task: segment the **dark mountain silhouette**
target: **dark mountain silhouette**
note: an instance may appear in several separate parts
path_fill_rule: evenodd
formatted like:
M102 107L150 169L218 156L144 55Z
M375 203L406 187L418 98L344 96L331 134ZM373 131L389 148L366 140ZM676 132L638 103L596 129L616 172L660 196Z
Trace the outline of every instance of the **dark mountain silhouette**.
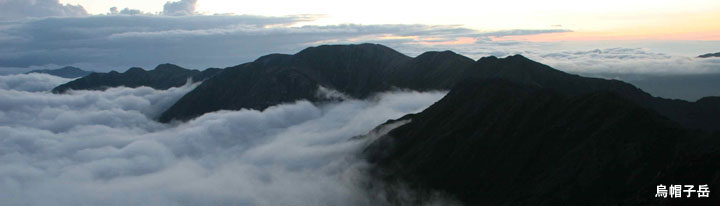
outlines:
M185 69L176 65L170 64L162 64L157 66L154 70L147 71L141 68L135 67L131 68L125 72L121 73L114 71L107 73L93 73L87 76L80 78L59 86L52 90L53 93L63 93L69 90L103 90L107 88L122 86L133 87L147 86L157 89L166 89L181 86L187 83L189 78L194 82L202 81L211 77L220 72L220 69L207 69L203 71Z
M720 130L720 104L712 107L705 106L696 102L690 102L682 100L674 100L654 97L630 84L621 81L584 77L563 72L552 68L548 66L531 60L519 55L504 58L486 57L479 60L464 76L485 79L497 78L504 79L517 83L533 85L554 90L571 95L577 95L600 91L611 91L624 98L645 107L653 110L675 121L688 128L708 130Z
M521 83L498 79L472 79L458 84L442 99L420 113L403 117L408 123L392 130L372 143L364 152L374 167L371 174L390 184L386 186L392 194L395 183L404 183L424 194L432 190L448 193L468 205L686 205L717 203L717 198L707 199L659 199L654 197L658 184L709 184L712 189L720 186L720 133L712 134L688 131L669 119L612 91L576 92L580 89L561 89L542 87L538 80ZM718 98L708 98L697 103L717 106Z
M413 58L381 45L373 44L329 45L308 48L293 55L273 54L261 57L254 61L225 69L189 70L165 63L150 71L134 67L125 72L95 73L55 88L52 92L61 93L69 89L101 89L118 86L147 86L164 89L185 84L188 78L204 82L187 94L161 115L158 121L187 120L206 113L225 109L236 110L245 108L261 110L282 103L305 99L316 102L329 100L317 93L320 87L336 90L354 98L367 98L376 93L399 88L418 90L451 90L444 98L425 110L387 123L407 123L391 130L368 146L363 153L373 165L371 173L393 187L393 183L404 183L421 192L442 191L470 205L679 205L717 203L715 199L658 199L653 197L657 184L709 184L711 189L720 187L720 97L706 97L694 102L654 97L630 84L621 81L584 77L566 73L518 55L503 58L485 57L476 61L449 51L424 53Z
M700 55L699 54L698 58L707 58L716 57L720 57L720 52L716 53L711 53Z
M413 59L385 46L374 44L361 44L359 45L330 45L307 48L294 55L275 54L264 56L252 62L228 68L221 74L204 82L200 86L183 97L160 117L160 121L167 122L174 119L186 120L206 113L223 109L235 110L245 108L261 110L280 103L304 99L312 101L322 101L316 91L320 86L336 90L355 98L364 98L381 91L389 90L394 87L410 88L418 90L447 89L454 85L464 69L473 63L472 59L450 52L428 52Z
M395 88L405 88L415 90L446 90L463 80L470 77L481 79L499 78L522 84L527 84L555 90L572 95L577 95L600 91L611 91L635 103L658 112L688 128L708 130L720 130L720 106L709 107L693 102L656 98L630 84L621 81L583 77L556 70L548 66L517 55L504 58L486 57L476 61L449 51L441 52L427 52L414 58L409 57L387 47L375 44L360 44L358 45L328 45L308 48L294 55L274 54L262 57L252 62L229 68L221 74L204 82L198 87L183 97L175 104L161 115L160 122L167 122L174 119L185 120L210 112L221 110L235 110L246 108L261 110L280 103L305 99L315 102L324 100L317 96L316 90L319 86L336 90L355 98L364 98L378 92L386 91Z
M61 77L66 78L77 78L86 76L92 73L93 72L83 70L79 68L70 66L69 66L58 69L33 70L31 71L26 73L26 74L35 73L43 73Z

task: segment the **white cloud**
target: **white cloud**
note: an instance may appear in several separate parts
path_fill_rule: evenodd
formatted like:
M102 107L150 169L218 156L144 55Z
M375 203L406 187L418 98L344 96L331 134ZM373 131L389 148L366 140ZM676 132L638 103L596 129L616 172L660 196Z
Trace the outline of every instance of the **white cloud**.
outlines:
M197 3L197 0L179 0L181 1L171 2L169 1L164 4L163 9L163 14L165 15L176 16L186 16L195 14L196 7Z
M444 93L395 92L382 94L368 101L350 100L319 106L303 101L275 106L261 112L253 110L221 111L207 114L188 122L165 125L155 123L151 118L192 87L188 86L162 91L149 88L116 88L105 91L78 91L65 95L57 95L43 92L28 92L0 89L0 159L0 197L4 204L15 205L316 205L374 205L382 203L380 197L368 194L359 182L367 181L364 171L365 164L355 156L365 142L348 140L354 136L363 134L388 119L397 118L407 113L420 111L442 97Z
M145 121L156 117L165 109L169 107L183 95L193 89L196 85L186 85L186 86L157 91L149 87L129 88L122 87L109 89L105 91L71 91L69 95L53 95L48 92L30 92L2 89L0 93L0 110L4 117L13 117L0 119L1 125L14 126L20 126L33 125L33 127L54 132L65 132L78 127L101 125L116 128L141 128L145 130L151 130L159 127L157 123ZM5 76L10 82L26 80L23 75ZM44 79L33 79L39 81Z
M606 49L597 49L582 51L568 51L541 53L536 53L538 60L544 63L552 65L563 70L575 73L612 73L625 74L629 73L636 74L690 74L713 73L720 73L720 60L716 59L705 59L692 57L668 55L663 53L653 52L647 49L637 48L608 48Z

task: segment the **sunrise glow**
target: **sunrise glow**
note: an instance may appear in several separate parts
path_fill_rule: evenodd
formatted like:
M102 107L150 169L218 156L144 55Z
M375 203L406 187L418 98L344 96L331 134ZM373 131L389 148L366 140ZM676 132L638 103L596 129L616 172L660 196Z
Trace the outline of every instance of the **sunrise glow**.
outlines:
M274 0L258 2L210 0L197 1L197 12L204 15L219 14L244 14L270 16L279 16L303 14L317 14L323 17L302 25L363 24L404 24L457 25L483 31L495 31L513 29L566 29L574 32L545 34L516 37L509 36L493 38L497 40L561 41L608 40L720 40L720 1L710 0L672 1L667 0L655 1L648 0L634 1L624 1L618 0L587 2L563 0L543 1L516 1L512 2L492 1L443 1L441 5L435 2L411 1L389 1L371 0L353 3L323 0L305 1L292 1ZM91 13L106 13L110 7L132 8L150 12L161 12L165 0L150 0L144 1L134 0L119 2L83 0L65 0L61 3L78 4L83 5Z

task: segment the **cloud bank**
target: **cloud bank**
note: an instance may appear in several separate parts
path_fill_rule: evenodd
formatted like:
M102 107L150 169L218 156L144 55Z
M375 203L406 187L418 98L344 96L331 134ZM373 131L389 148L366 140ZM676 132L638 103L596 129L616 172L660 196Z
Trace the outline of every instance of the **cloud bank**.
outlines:
M249 16L205 16L199 15L174 17L151 15L103 15L78 18L51 18L4 22L0 22L0 45L0 70L26 71L30 66L43 68L58 65L70 65L95 71L124 70L133 66L150 68L160 63L169 62L196 69L233 66L247 62L269 53L295 53L306 47L324 44L358 43L369 42L382 43L392 47L419 47L426 43L449 42L500 35L451 25L319 25L296 26L321 18L316 15L306 15L275 17ZM169 7L181 7L172 5L192 5L192 0L167 3ZM121 14L134 14L138 11L116 9L110 13ZM193 9L187 6L182 12L188 13ZM535 32L558 32L553 30ZM527 30L519 33L532 33Z
M704 59L692 57L679 56L675 56L662 53L652 52L646 49L638 48L608 48L606 49L596 49L584 51L571 51L553 52L541 54L537 54L542 62L553 65L559 68L563 68L567 71L575 73L612 73L625 74L629 73L640 74L690 74L713 73L720 73L720 59Z
M186 86L163 91L144 87L136 88L115 88L104 91L76 91L67 95L0 89L0 163L0 199L7 205L374 205L383 204L383 199L366 191L359 182L367 181L363 172L365 164L354 156L365 142L348 140L352 137L363 134L388 119L419 111L441 98L445 93L394 92L382 94L368 101L348 100L320 106L303 101L278 105L263 111L248 110L212 112L188 122L169 125L155 123L152 118L195 85Z
M603 46L590 42L586 43L578 42L573 43L555 42L492 41L486 40L464 45L425 45L401 46L400 49L416 53L429 50L437 50L450 49L459 53L476 59L485 56L494 56L503 57L516 54L521 54L534 60L551 66L557 69L572 73L583 74L613 73L618 74L647 74L660 75L693 74L720 73L720 58L694 58L698 55L682 55L657 52L647 48L635 47L622 47L623 43L607 44L605 48L597 48ZM712 45L712 42L707 42L707 45Z
M20 74L0 76L0 89L5 90L14 90L19 91L38 92L49 91L58 85L66 83L73 79L69 79L47 74L37 73L32 73L30 74Z
M44 17L59 16L63 17L72 16L87 16L88 14L86 10L80 5L61 4L58 0L2 0L0 3L0 20L9 20L30 17Z

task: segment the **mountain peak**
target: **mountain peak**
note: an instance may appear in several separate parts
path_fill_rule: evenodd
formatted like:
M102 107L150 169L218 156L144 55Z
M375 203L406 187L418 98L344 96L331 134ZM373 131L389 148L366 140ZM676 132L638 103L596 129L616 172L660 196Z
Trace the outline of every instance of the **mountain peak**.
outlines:
M147 71L142 68L138 67L133 67L129 69L124 73L132 74L130 73L143 73Z
M292 55L284 54L280 54L274 53L276 54L271 54L263 56L255 60L254 62L257 63L264 65L277 64L284 62L286 62L288 60L292 59L293 56Z
M164 63L166 64L161 64L156 67L155 70L162 71L171 71L188 70L177 65L168 63Z
M497 63L498 61L509 62L531 62L538 63L520 54L514 54L516 55L511 55L503 58L499 58L495 56L491 56L481 57L481 58L477 60L477 62L482 63Z
M499 59L495 56L484 56L486 57L482 57L476 61L479 61L477 62L490 61L494 61Z
M460 56L460 55L452 51L446 50L444 51L431 51L425 52L417 56L418 59L432 57L449 57Z
M74 72L79 71L85 71L81 69L76 67L70 66L66 66L64 67L63 67L59 69L56 70L61 71L69 71L67 72L72 71Z
M373 56L382 56L397 57L401 56L406 58L410 58L409 57L393 49L383 45L379 44L364 43L362 44L332 45L323 45L315 47L310 47L303 50L297 53L296 56L305 57L313 57L317 55L330 55L334 56L345 55Z
M514 54L516 55L512 55L505 58L505 59L512 60L531 60L526 57L520 54Z

